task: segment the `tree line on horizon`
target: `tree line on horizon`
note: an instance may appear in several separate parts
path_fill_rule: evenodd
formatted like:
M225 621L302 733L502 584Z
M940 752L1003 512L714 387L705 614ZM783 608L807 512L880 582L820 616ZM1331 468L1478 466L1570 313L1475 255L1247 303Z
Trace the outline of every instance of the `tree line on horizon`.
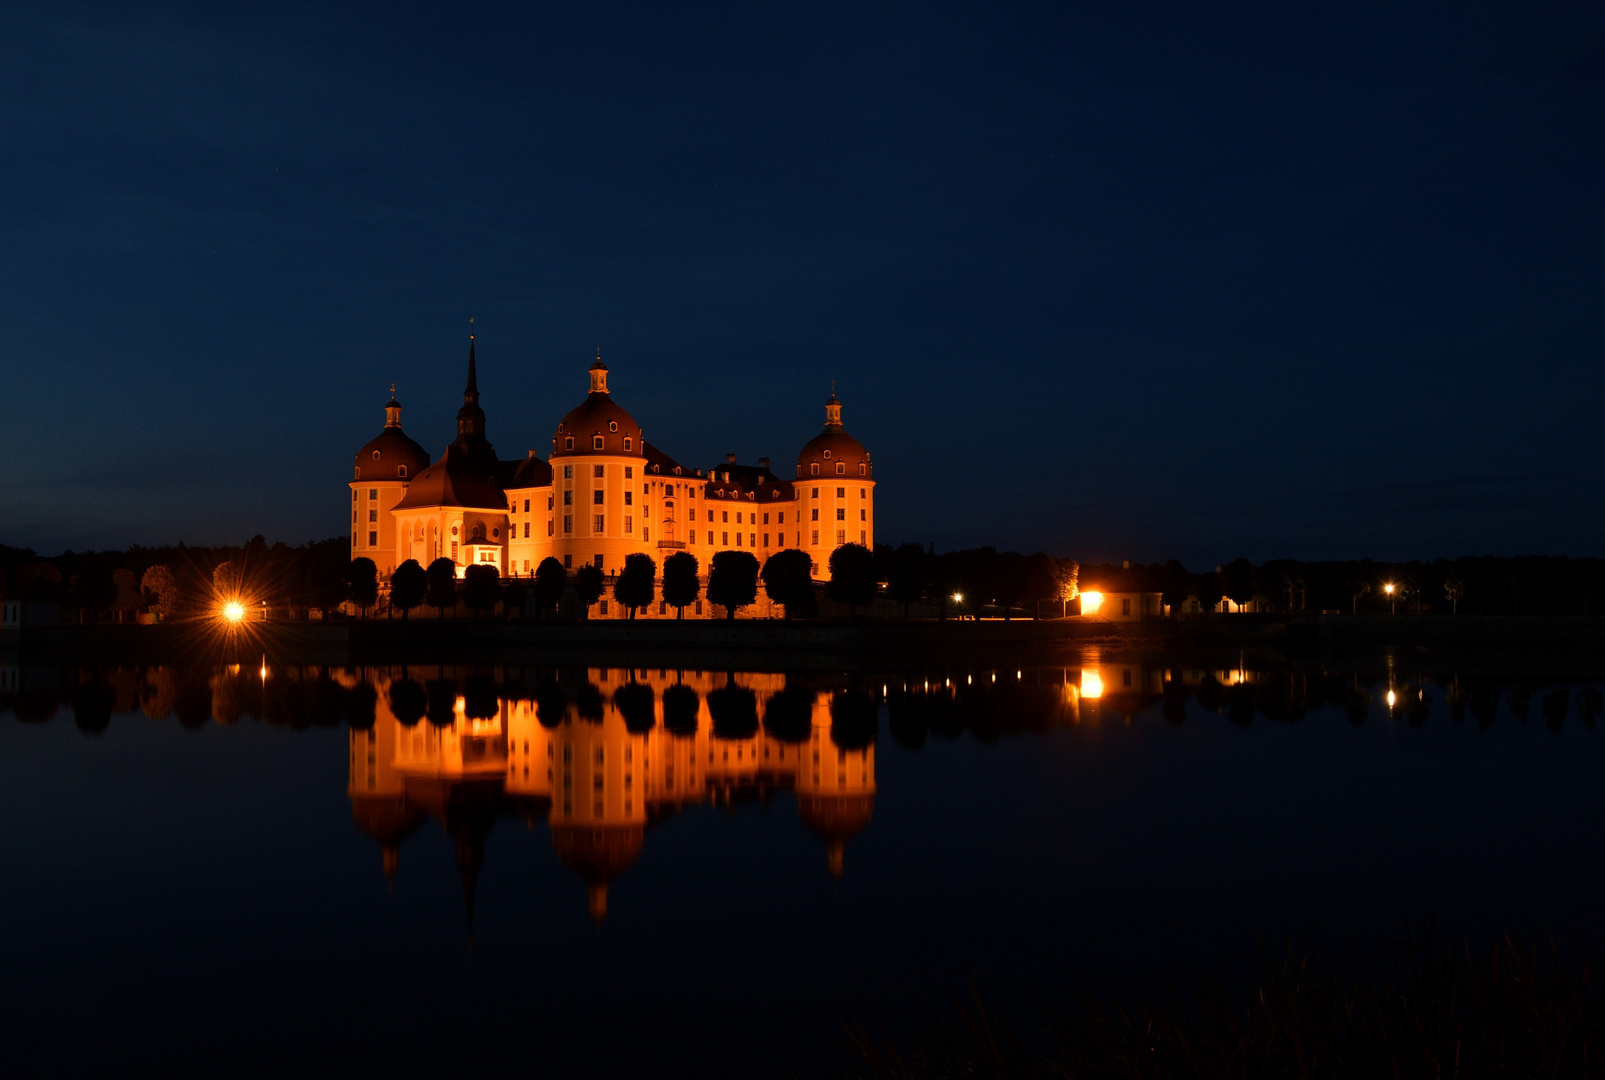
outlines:
M470 566L460 580L448 558L425 567L409 559L384 582L368 558L351 559L345 536L294 546L256 536L242 545L133 547L119 551L70 552L42 559L34 551L0 545L0 595L63 603L79 621L126 621L144 613L172 619L202 612L223 596L243 593L275 610L302 609L334 617L345 603L375 613L383 596L389 613L403 617L426 605L441 613L460 604L479 614L533 610L537 616L555 615L570 596L583 611L609 597L630 613L657 602L682 610L700 599L724 607L728 616L755 602L759 588L790 617L818 617L820 596L807 553L791 548L760 561L749 551L720 551L705 569L690 552L675 552L659 564L648 555L632 555L615 575L588 565L569 570L550 557L532 575L501 577L494 566ZM1223 599L1277 613L1596 614L1605 598L1605 567L1599 559L1558 556L1488 556L1395 563L1360 560L1234 562L1194 573L1179 562L1082 566L1073 560L983 548L937 553L932 547L910 544L838 547L822 594L854 613L881 598L924 617L1032 615L1041 601L1074 601L1082 582L1098 582L1120 572L1141 591L1158 593L1172 611L1186 610L1190 599L1211 610Z

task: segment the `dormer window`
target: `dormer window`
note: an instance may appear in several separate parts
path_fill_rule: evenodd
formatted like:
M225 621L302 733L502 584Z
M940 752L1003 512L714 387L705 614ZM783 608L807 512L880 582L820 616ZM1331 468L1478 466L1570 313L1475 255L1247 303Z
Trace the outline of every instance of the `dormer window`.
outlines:
M867 475L867 465L864 463L860 463L859 468L859 475L863 476Z
M574 450L574 441L573 437L565 437L565 450L570 451Z
M400 465L398 468L398 477L404 479L408 476L408 469L406 465Z
M818 476L819 471L819 464L816 462L810 464L810 474Z
M845 463L837 462L836 467L836 471L837 475L844 475L846 471L845 467Z
M610 432L617 432L618 429L618 425L616 421L611 421L609 427Z
M374 460L380 460L381 456L381 451L375 450L372 455Z
M831 451L827 449L823 451L823 455L824 459L829 460L831 457Z
M604 436L598 434L593 437L593 449L600 450L604 449Z
M626 436L623 441L624 450L628 452L632 451L632 437Z

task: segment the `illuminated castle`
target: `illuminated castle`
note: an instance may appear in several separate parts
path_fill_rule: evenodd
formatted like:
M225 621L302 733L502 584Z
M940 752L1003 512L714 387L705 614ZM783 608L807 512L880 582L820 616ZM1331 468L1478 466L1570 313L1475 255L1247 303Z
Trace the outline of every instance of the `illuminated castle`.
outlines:
M451 558L461 574L470 564L494 565L502 575L529 575L549 556L571 569L587 563L615 573L631 553L646 553L659 562L680 549L696 554L703 575L714 553L727 549L751 551L761 562L775 551L793 547L809 553L816 576L828 576L829 555L840 545L854 543L874 548L874 476L869 452L842 427L841 404L833 393L826 405L826 426L797 455L795 479L780 479L762 457L756 466L737 465L733 455L708 471L688 469L645 440L640 424L610 395L608 368L598 359L589 369L589 393L555 428L547 461L531 450L523 459L501 461L486 437L486 416L479 403L474 345L471 338L463 406L458 413L457 436L437 461L402 431L398 401L387 403L385 429L356 454L351 491L351 556L372 558L383 581L402 562L412 558L425 567L439 557Z

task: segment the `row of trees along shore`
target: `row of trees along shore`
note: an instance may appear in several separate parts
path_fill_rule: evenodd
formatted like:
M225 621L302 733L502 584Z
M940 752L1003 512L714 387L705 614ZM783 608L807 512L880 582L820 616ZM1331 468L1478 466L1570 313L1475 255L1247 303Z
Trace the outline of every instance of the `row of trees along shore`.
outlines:
M682 613L700 600L720 606L729 617L757 601L759 590L788 617L817 618L821 594L856 617L864 608L917 617L979 616L1008 618L1033 615L1045 600L1054 612L1077 610L1075 595L1124 568L981 548L941 553L917 544L838 547L822 590L812 580L810 557L798 549L781 550L762 561L747 551L720 551L705 568L688 552L675 552L659 563L645 555L632 555L616 575L588 565L571 570L548 558L530 576L501 577L493 566L470 566L459 579L450 560L402 563L386 582L368 558L351 559L344 536L293 547L256 536L243 545L142 547L41 557L31 550L0 546L0 596L62 604L76 622L131 621L140 616L173 619L211 613L222 600L240 598L281 618L316 613L336 618L345 604L364 614L406 618L423 608L440 616L463 607L480 616L531 612L535 617L582 616L597 601L610 598L629 614L659 603ZM1605 598L1605 567L1599 559L1558 556L1482 557L1407 562L1271 560L1257 565L1244 558L1196 573L1177 561L1129 565L1129 578L1144 592L1158 592L1170 611L1190 611L1190 599L1211 610L1224 598L1262 612L1563 615L1599 613Z

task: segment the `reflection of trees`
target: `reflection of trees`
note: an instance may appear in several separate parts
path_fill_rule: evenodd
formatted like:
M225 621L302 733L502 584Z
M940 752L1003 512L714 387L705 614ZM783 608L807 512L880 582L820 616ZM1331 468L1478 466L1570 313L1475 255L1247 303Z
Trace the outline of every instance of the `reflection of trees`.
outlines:
M576 712L581 719L596 723L602 722L604 715L604 702L600 689L594 683L586 681L578 690L575 696Z
M465 716L470 719L487 719L495 717L499 711L500 689L494 679L484 676L470 676L464 682Z
M734 683L733 676L725 685L709 692L707 698L713 732L716 738L734 740L749 739L757 733L759 726L756 695L752 690Z
M801 744L808 740L812 731L812 717L816 696L814 690L789 677L785 688L771 696L765 704L763 726L766 733L781 742L791 744Z
M568 702L562 686L554 679L547 679L537 686L534 693L538 720L545 728L557 728L566 717Z
M346 710L349 726L355 729L371 729L376 721L378 694L371 682L364 680L359 682L347 692L349 697Z
M154 667L147 670L139 694L140 708L146 717L156 720L164 720L172 714L176 693L176 683L173 670L166 667Z
M700 704L697 692L692 688L679 682L664 689L662 693L662 704L665 728L672 733L680 735L694 735L698 729Z
M831 740L841 750L862 750L874 744L878 727L878 708L875 700L868 692L858 689L838 691L833 694L830 708L832 721L831 726Z
M403 726L412 727L426 715L428 703L425 687L408 677L391 682L388 693L389 705L394 716Z
M632 680L615 691L613 701L624 721L628 732L639 734L651 731L655 727L654 695L650 686Z
M1561 686L1548 691L1544 696L1542 702L1542 709L1546 719L1546 724L1550 731L1558 734L1562 730L1569 707L1571 693L1569 687Z
M78 684L73 693L72 704L76 726L85 733L98 734L106 730L109 725L116 697L114 690L107 682L96 679Z
M1489 682L1480 680L1472 685L1468 705L1470 713L1475 719L1480 730L1485 731L1490 728L1496 718L1499 698L1499 691L1497 686Z
M426 686L427 703L426 708L426 715L430 723L438 727L449 727L455 720L456 688L453 680L445 679L435 679L428 682Z

